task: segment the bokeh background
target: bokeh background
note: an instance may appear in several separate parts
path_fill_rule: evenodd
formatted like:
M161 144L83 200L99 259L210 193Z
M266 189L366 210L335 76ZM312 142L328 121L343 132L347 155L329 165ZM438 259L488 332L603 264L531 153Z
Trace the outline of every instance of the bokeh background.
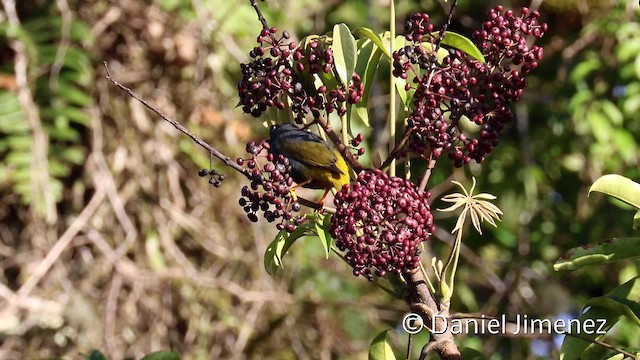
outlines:
M387 328L399 355L404 356L407 338L398 328L407 307L359 277L335 256L325 260L320 242L310 237L298 241L287 256L284 271L274 279L263 269L263 253L277 231L269 223L250 224L237 202L243 179L214 161L214 168L228 175L221 188L213 188L197 171L210 165L208 153L107 81L102 63L106 60L114 77L232 158L243 155L246 142L267 136L261 122L243 115L237 106L236 87L241 62L245 62L261 27L248 0L2 0L0 11L0 359L62 358L78 360L97 348L111 359L142 356L150 351L176 349L187 359L364 359L372 337ZM637 2L630 0L460 1L450 29L468 36L479 27L491 5L538 8L550 28L544 40L545 59L532 75L523 101L514 108L518 117L484 165L455 170L444 160L431 178L436 196L453 190L448 180L477 178L480 191L496 194L504 216L498 228L465 238L452 311L550 318L575 316L588 298L600 295L639 273L637 263L629 262L576 273L555 273L551 265L571 247L632 234L630 209L596 194L587 199L588 186L602 174L616 173L640 180L638 144L640 139L640 20ZM382 31L388 28L388 0L270 0L259 3L271 25L288 30L298 38L328 31L337 21ZM525 339L465 335L458 343L481 351L490 359L544 359L556 357L558 338ZM397 0L398 30L409 13L426 10L437 25L443 23L448 3L432 0ZM448 252L454 219L438 213L438 233L429 243L425 259ZM371 103L373 128L380 129L387 117L387 81L382 77ZM623 319L604 340L622 346L640 346L636 327ZM384 137L367 130L369 154L384 144ZM414 354L425 339L424 334L414 339ZM444 207L435 197L433 207Z

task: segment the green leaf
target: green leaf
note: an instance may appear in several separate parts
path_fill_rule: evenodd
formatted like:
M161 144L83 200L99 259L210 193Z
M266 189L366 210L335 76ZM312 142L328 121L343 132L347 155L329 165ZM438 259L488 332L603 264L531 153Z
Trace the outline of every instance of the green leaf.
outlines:
M333 42L332 46L336 71L341 82L346 86L348 86L355 68L357 60L357 52L356 41L347 25L343 23L335 25L333 29Z
M623 122L624 116L620 110L615 104L608 100L604 100L600 102L603 113L610 119L612 124L620 126L624 123Z
M315 223L315 230L322 244L325 251L325 258L328 259L330 252L332 242L332 238L329 232L331 225L331 215L325 215L318 213Z
M595 323L596 325L593 331L583 331L579 334L588 341L569 336L565 336L561 349L561 354L560 358L564 360L577 360L592 343L590 340L597 339L603 336L603 334L599 334L597 330L602 330L606 333L619 320L622 315L632 318L636 323L640 310L638 307L640 299L640 277L636 277L617 287L602 297L594 298L587 302L588 310L583 313L578 319L578 323L584 326L585 321L589 319ZM572 327L570 332L577 333L579 329ZM604 325L602 329L598 329L600 324L604 319Z
M605 175L596 180L589 190L589 195L594 191L600 192L616 198L640 210L640 184L637 183L625 177L614 174L608 174L610 175Z
M315 221L310 221L299 226L290 234L283 230L279 232L273 242L266 249L264 257L264 265L265 269L269 275L275 276L278 269L284 267L282 258L293 244L297 240L301 237L316 235L315 228Z
M359 103L355 104L352 108L357 118L361 120L367 127L370 127L368 104L376 71L377 71L382 53L379 48L370 39L358 40L358 46L359 50L355 72L361 75L364 88L362 99Z
M633 222L633 229L636 230L639 228L640 228L640 210L634 215Z
M391 55L389 52L389 47L385 45L380 35L374 33L370 28L361 27L354 30L353 34L359 38L366 38L372 41L378 48L387 58L387 59L391 59Z
M595 111L590 111L587 115L587 120L591 128L592 133L598 142L603 143L608 143L611 137L613 129L610 122L607 118L602 112L593 110Z
M368 359L371 360L395 360L396 358L391 347L389 342L387 338L387 329L376 336L371 343L369 348Z
M180 360L180 354L176 351L157 351L159 352L154 352L147 355L142 358L141 360Z
M570 75L570 80L575 83L575 82L584 81L591 73L599 70L602 66L601 61L597 58L591 58L583 61L576 65L573 69Z
M583 352L592 344L590 341L580 339L566 334L561 347L560 360L578 360ZM607 331L619 320L620 316L613 311L604 308L596 307L591 307L578 318L578 323L583 324L585 320L590 319L595 322L598 319L604 319L606 323L603 330ZM601 337L594 332L588 335L582 334L587 338L592 340Z
M564 258L557 260L554 266L554 271L571 271L591 266L603 264L640 257L640 238L634 237L632 238L618 238L613 240L590 246L578 247L570 250Z
M444 36L441 43L444 45L460 50L468 54L468 55L484 64L486 61L482 53L475 45L471 40L464 36L454 32L447 31Z
M84 107L87 107L93 104L93 99L86 91L79 88L71 84L61 81L59 81L57 90L55 95L59 96L64 99L69 103Z

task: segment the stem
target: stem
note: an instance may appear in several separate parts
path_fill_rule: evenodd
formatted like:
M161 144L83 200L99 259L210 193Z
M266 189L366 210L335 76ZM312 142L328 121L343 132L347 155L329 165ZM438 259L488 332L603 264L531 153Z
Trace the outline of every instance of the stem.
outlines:
M346 114L340 117L341 121L342 130L341 128L342 136L342 142L343 144L347 144L348 142L348 126Z
M357 174L365 168L363 167L349 150L348 148L342 140L333 130L330 125L322 115L312 121L320 125L326 133L329 138L334 144L345 160Z
M422 262L420 262L419 265L422 273L431 293L434 294L436 293L436 290L433 284L430 280Z
M637 358L635 354L631 353L619 348L614 347L614 346L599 340L595 339L590 339L584 336L573 333L564 333L565 336L569 336L577 338L595 344L622 354L631 359L635 359Z
M107 74L106 78L130 96L141 103L146 107L174 126L174 127L188 136L196 143L210 152L214 156L224 162L228 166L234 169L244 175L249 179L252 179L250 172L246 169L242 167L230 158L219 151L189 131L182 125L178 122L168 117L134 93L132 90L126 87L114 79L111 75L108 67L106 61L103 61Z
M432 172L433 168L434 168L436 163L436 159L433 158L433 151L429 156L429 161L423 177L418 188L419 191L423 191L425 190Z
M462 234L462 230L459 230L456 235L457 235L450 255L444 267L443 271L444 279L441 280L441 291L443 296L442 303L447 304L450 300L452 296L459 257L461 245ZM443 286L448 287L443 290ZM450 265L452 270L449 271Z
M390 92L389 115L389 126L390 144L389 151L392 152L395 146L396 128L396 101L395 78L393 74L393 66L390 66L389 80ZM396 18L394 0L390 0L390 54L393 54L396 34L396 29L395 24ZM395 176L395 158L391 158L392 160L389 169L389 176Z
M180 123L166 116L159 110L140 97L131 90L120 83L113 78L105 60L104 64L107 74L106 78L134 99L141 103L150 110L155 113L163 119L171 124L177 129L191 138L196 143L208 151L212 155L219 159L226 165L237 171L250 180L252 179L251 173L246 169L240 166L234 161L194 134L190 132ZM328 207L324 207L319 204L300 197L298 197L298 201L301 205L318 210L324 210L328 212L335 212L335 209Z

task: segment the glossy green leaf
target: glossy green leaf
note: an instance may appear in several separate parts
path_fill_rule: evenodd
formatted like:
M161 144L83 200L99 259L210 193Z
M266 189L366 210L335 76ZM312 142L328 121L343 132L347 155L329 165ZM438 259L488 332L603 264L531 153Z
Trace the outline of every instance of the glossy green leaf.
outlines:
M464 52L473 58L483 63L487 63L482 53L470 39L464 36L454 32L448 31L444 34L441 44L447 46L460 50Z
M570 250L564 258L557 260L554 266L554 271L571 271L590 266L598 265L620 261L640 257L640 238L633 237L631 238L620 238L594 245L578 247Z
M354 30L353 34L359 38L366 38L372 41L378 48L387 58L387 59L391 59L391 55L389 49L388 42L385 46L381 36L375 33L369 28L360 27Z
M592 344L592 342L574 337L566 335L563 341L560 352L560 360L578 360L586 349ZM619 319L620 315L613 311L605 308L595 307L591 307L580 316L579 315L578 321L580 324L584 324L585 320L589 319L594 322L598 319L603 319L605 322L603 329L604 331L608 331ZM602 336L597 334L594 331L589 334L582 334L585 338L593 340ZM577 329L571 331L577 332Z
M352 108L357 118L361 121L368 127L370 127L368 104L374 79L380 60L382 53L377 45L368 39L363 40L359 40L358 43L359 52L355 72L361 75L364 88L362 99L359 103L355 104Z
M390 344L387 338L387 329L376 336L371 343L369 348L368 357L369 360L395 360L396 358L394 354Z
M176 351L157 351L159 352L154 352L147 355L142 358L141 360L179 360L181 359L180 354Z
M628 317L640 324L637 319L640 312L639 304L640 300L640 277L636 277L617 287L604 296L591 299L587 302L588 310L583 313L578 319L578 323L582 325L584 330L580 334L582 337L590 340L597 339L604 335L599 331L606 332L624 315ZM592 342L585 340L569 336L565 336L561 349L561 359L566 360L576 360L580 358L583 353ZM589 331L584 327L588 319L596 325ZM572 326L571 332L577 333L579 330Z
M357 58L357 52L356 41L347 25L343 23L335 25L333 29L333 41L332 46L334 58L335 69L342 84L348 86L356 66Z
M608 174L610 175L605 175L596 180L589 190L589 195L594 191L603 193L616 198L628 204L640 209L640 184L637 183L625 177L614 174Z

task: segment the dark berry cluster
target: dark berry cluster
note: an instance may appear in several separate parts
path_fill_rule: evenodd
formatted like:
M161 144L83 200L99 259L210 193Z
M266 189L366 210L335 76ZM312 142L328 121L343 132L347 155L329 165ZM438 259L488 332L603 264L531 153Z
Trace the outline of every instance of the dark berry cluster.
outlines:
M211 169L212 170L201 169L198 173L199 177L204 177L208 175L210 177L208 183L213 186L217 188L221 185L222 181L224 181L226 177L224 174L222 174L215 170Z
M356 183L347 185L336 194L334 202L337 208L331 222L331 235L335 238L338 249L346 252L345 258L353 268L353 273L357 276L362 275L370 279L373 275L382 276L389 272L399 273L412 270L419 266L419 243L428 239L435 229L433 219L428 202L429 193L418 191L415 185L409 181L396 177L391 177L382 171L375 169L359 173Z
M237 158L238 165L245 166L250 170L252 179L250 186L244 186L241 191L241 196L239 203L247 214L248 218L253 222L258 222L258 211L262 211L265 219L269 222L280 221L276 226L279 230L285 230L291 233L304 219L292 213L300 211L301 205L294 200L290 190L293 184L293 180L290 175L291 167L287 158L280 155L276 159L272 153L260 156L263 150L269 150L269 145L267 141L257 144L252 141L247 144L246 150L252 156L247 159ZM266 158L266 162L262 167L258 161L261 157Z
M509 107L512 102L519 101L527 82L524 76L537 66L543 55L543 49L537 45L527 46L528 34L541 39L548 25L538 23L539 13L522 7L518 16L511 9L503 13L503 8L499 6L490 11L489 20L483 23L482 30L474 32L473 37L485 58L485 64L456 49L450 49L447 56L438 64L436 57L433 36L428 37L432 46L425 46L416 39L427 33L427 29L433 30L425 14L416 14L406 24L407 38L414 42L414 46L408 46L394 52L394 75L406 79L413 76L406 89L415 88L412 112L407 121L413 132L409 142L410 150L420 154L430 153L437 157L446 151L457 167L469 162L473 159L480 164L498 143L498 135L514 117ZM478 134L464 133L461 124L465 119L478 126ZM416 66L430 71L419 72Z
M247 64L241 64L242 78L238 85L238 93L243 111L258 117L269 107L284 109L289 103L297 121L301 123L306 114L311 114L318 118L322 112L328 114L336 110L341 117L346 113L346 104L354 104L361 101L364 91L360 75L354 73L347 87L343 85L330 89L325 86L316 87L313 80L314 74L334 72L334 61L332 49L319 39L310 40L304 48L290 41L290 35L285 31L281 37L276 38L277 28L263 29L257 40L260 45L251 50L249 55L253 60Z

